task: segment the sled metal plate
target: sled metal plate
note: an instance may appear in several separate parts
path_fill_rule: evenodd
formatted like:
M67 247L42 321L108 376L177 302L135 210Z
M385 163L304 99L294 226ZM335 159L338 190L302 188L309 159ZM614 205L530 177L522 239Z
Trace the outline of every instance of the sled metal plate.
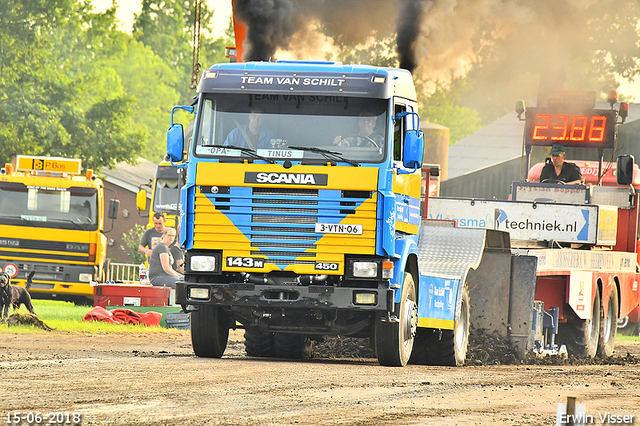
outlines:
M509 323L511 328L509 337L519 359L524 359L527 351L533 349L534 345L536 330L533 329L533 317L535 298L537 258L534 256L512 256L511 261L510 286L509 299Z
M457 228L430 226L424 224L421 228L417 250L421 275L440 276L449 278L464 279L469 268L477 268L481 260L485 244L486 229Z
M591 202L592 204L613 206L624 209L629 209L633 208L632 198L633 194L632 190L628 187L616 187L596 186L592 188L592 197Z

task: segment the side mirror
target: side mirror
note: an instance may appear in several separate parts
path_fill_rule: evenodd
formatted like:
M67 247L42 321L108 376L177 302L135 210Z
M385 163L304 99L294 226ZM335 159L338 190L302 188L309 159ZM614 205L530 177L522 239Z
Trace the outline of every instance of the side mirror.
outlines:
M167 132L167 153L169 157L172 162L181 162L183 159L183 149L184 141L183 128L182 124L172 124L169 128Z
M119 204L120 204L119 200L115 199L111 199L109 205L108 214L108 218L111 219L116 219L118 218L119 208Z
M617 158L616 174L616 178L617 184L622 185L629 185L633 183L634 159L634 155L622 155Z
M404 168L418 169L422 166L424 146L423 132L419 130L408 130L405 134L404 145L403 150L404 154L403 161Z
M146 211L147 207L147 193L144 189L140 189L137 194L136 199L136 204L137 210L142 211Z
M167 132L167 154L171 162L179 162L183 161L184 149L184 139L183 126L174 122L174 113L176 109L181 109L193 114L196 109L192 106L174 106L171 111L171 124Z

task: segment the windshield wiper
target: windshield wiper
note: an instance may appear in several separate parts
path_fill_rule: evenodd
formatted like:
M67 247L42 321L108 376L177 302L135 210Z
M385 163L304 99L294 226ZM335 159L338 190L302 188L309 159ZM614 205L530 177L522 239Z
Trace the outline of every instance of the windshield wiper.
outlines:
M70 219L58 218L52 218L51 222L67 222L71 223L81 230L86 231L87 229L79 223L75 222L74 221Z
M237 149L244 153L250 154L254 159L261 159L261 160L269 162L270 164L274 164L276 162L272 159L270 159L262 156L258 154L257 153L254 149L232 145L224 145L226 146L222 146L222 148L228 148Z
M313 147L289 146L288 148L292 149L296 149L306 151L322 154L326 159L337 161L345 162L355 167L359 166L358 162L354 160L348 159L342 156L339 152L327 150L319 148Z

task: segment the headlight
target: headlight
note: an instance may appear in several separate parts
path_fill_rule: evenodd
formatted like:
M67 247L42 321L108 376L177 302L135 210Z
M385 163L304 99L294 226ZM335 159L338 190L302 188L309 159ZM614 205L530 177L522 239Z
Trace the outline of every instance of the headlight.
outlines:
M353 276L360 278L376 278L378 275L378 263L376 262L356 261L352 263L353 269Z
M190 288L189 291L189 298L194 299L205 299L205 300L209 298L209 290L206 288Z
M374 293L368 293L356 292L354 295L354 304L359 305L375 305L377 302L377 295Z
M79 276L79 281L82 282L91 282L93 277L93 275L89 273L80 273Z
M216 265L215 261L215 257L211 256L192 256L190 259L190 270L196 272L202 272L215 271L215 267Z

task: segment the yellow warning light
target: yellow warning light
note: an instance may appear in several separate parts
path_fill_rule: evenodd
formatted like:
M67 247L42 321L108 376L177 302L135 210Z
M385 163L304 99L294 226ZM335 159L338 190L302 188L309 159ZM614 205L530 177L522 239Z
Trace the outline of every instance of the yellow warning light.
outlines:
M43 157L18 155L16 158L16 171L39 171L51 173L59 173L80 174L81 170L81 159L69 159L57 157Z

